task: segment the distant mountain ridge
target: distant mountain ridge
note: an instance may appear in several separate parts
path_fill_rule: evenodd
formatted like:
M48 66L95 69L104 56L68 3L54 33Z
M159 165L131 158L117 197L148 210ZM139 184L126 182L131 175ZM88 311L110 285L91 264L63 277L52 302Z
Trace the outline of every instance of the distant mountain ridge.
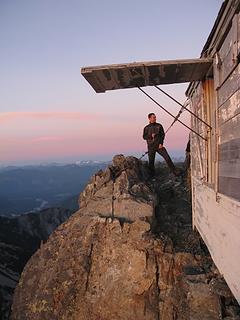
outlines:
M97 171L106 167L107 162L84 162L86 161L75 164L54 164L18 167L12 166L1 168L0 173L0 215L8 216L12 214L16 215L31 211L38 211L48 207L59 206L81 192L91 175Z

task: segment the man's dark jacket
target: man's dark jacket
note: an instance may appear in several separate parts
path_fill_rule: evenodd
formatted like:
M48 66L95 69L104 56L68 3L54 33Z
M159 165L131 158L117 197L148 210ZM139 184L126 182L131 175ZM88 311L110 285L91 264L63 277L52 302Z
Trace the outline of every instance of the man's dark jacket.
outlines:
M159 145L159 144L163 144L164 139L165 135L163 127L160 123L149 123L148 125L144 127L143 134L143 139L146 140L147 140L148 149L153 150L153 149L157 150ZM153 132L155 135L153 140L152 136Z

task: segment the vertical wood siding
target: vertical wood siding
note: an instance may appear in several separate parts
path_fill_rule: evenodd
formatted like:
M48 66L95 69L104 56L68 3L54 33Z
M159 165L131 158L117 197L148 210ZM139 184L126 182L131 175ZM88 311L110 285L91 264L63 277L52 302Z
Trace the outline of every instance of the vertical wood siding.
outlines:
M191 95L191 109L205 120L210 121L214 131L209 135L206 128L192 117L191 124L195 130L212 140L207 144L199 139L192 132L191 137L192 200L193 212L193 223L200 233L206 244L213 259L240 304L240 190L240 67L239 63L240 43L240 14L235 14L228 32L222 42L221 47L214 57L214 64L213 69L215 102L209 101L209 86L206 81L198 83ZM208 184L209 180L215 183L215 188ZM211 157L214 165L209 162ZM212 105L212 110L207 108ZM210 170L208 165L213 166Z

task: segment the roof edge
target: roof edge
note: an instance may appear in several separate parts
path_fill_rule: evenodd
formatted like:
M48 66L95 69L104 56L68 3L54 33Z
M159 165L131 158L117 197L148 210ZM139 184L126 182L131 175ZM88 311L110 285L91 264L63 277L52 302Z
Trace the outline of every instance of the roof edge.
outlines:
M211 31L203 48L201 52L200 58L201 57L209 57L209 53L206 52L211 48L211 43L215 36L220 23L222 24L226 23L226 19L222 19L226 10L227 8L228 7L229 7L228 12L232 10L233 8L237 9L238 5L239 7L240 1L238 0L225 0L222 4L219 11L216 19L213 26ZM188 87L185 93L185 94L188 98L191 91L192 91L192 87L194 87L195 82L191 82ZM229 24L230 23L227 23L226 28L226 30Z
M219 10L218 14L211 31L203 48L201 53L201 57L202 57L209 47L210 44L212 39L213 39L215 33L218 25L228 4L231 0L225 0L222 4Z

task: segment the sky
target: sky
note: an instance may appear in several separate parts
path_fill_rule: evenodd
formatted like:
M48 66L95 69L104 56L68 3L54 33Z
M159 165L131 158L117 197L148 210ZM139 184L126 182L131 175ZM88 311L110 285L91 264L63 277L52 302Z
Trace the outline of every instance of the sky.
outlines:
M147 116L148 112L155 112L160 123L167 129L173 120L149 100L137 89L126 89L97 94L80 74L80 67L117 63L179 59L198 58L211 30L222 2L221 0L150 0L146 1L132 0L68 0L0 0L0 39L1 43L0 58L0 165L19 165L52 162L71 162L90 159L95 160L110 160L114 154L134 155L139 156L146 151L145 141L141 138L143 127L148 123ZM189 131L180 124L176 124L167 134L164 142L171 155L183 155L186 147ZM177 114L180 107L150 86L145 90L152 95L171 112ZM162 87L182 103L186 100L185 93L188 84L175 84ZM182 116L182 121L189 122L189 116L185 111Z

